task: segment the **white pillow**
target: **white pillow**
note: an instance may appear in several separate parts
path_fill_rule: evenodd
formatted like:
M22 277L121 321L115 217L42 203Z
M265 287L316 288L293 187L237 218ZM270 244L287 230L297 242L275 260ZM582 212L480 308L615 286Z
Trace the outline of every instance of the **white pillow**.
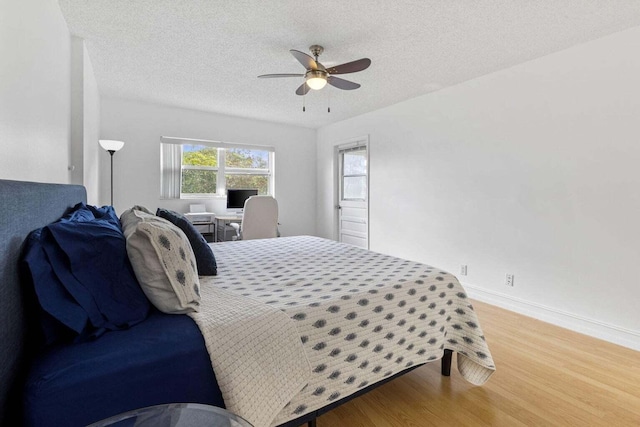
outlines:
M142 206L136 205L131 208L123 212L120 217L120 221L123 232L126 238L135 231L135 227L139 222L146 221L157 221L155 220L163 221L164 219L157 217L144 207Z
M126 222L124 231L127 238L127 252L135 274L146 296L156 308L165 313L179 313L198 312L200 303L200 286L194 253L186 236L178 227L163 219L137 210L131 210L139 221Z

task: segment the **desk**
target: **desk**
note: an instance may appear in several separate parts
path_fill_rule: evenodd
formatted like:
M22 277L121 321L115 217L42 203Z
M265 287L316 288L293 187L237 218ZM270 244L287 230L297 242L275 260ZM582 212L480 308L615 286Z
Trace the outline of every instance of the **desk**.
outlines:
M214 242L225 241L226 233L226 225L232 222L241 223L243 218L242 215L216 215L213 217L214 233ZM222 232L222 236L220 236L220 232Z
M185 216L203 236L207 242L215 241L214 238L215 230L212 230L214 223L213 219L216 214L209 212L200 212L198 213L184 213Z
M214 242L214 236L215 232L212 228L214 224L213 220L208 222L194 222L192 223L198 232L204 237L207 242Z

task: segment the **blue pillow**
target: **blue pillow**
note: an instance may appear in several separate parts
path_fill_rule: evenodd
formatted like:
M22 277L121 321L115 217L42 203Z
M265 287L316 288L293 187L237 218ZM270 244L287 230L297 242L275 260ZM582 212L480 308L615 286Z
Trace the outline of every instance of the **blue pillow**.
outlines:
M34 232L29 236L23 258L42 309L52 318L76 335L76 342L94 338L109 330L125 329L144 320L149 313L150 304L139 285L129 261L126 250L126 242L117 217L112 207L97 208L80 204L59 221ZM42 328L48 343L57 340L56 329L44 315Z
M190 243L196 259L198 274L204 276L217 275L217 266L214 254L211 248L202 235L186 217L176 212L158 207L156 215L167 220L181 229L187 237Z

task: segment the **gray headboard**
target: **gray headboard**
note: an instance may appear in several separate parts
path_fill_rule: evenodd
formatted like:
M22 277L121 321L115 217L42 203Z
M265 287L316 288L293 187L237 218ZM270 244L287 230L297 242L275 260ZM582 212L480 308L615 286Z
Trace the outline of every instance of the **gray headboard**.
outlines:
M53 222L62 216L67 208L81 202L86 202L86 189L82 186L0 180L0 425L10 425L9 421L15 414L11 412L18 410L20 397L14 388L24 373L23 362L25 358L26 326L23 297L18 272L18 261L23 243L29 232Z

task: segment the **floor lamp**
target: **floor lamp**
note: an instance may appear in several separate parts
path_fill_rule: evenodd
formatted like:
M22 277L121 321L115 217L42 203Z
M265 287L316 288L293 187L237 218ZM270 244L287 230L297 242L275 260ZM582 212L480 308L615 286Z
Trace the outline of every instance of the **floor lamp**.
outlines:
M115 152L123 148L125 142L114 140L99 140L100 146L110 154L111 172L111 206L113 206L113 156Z

